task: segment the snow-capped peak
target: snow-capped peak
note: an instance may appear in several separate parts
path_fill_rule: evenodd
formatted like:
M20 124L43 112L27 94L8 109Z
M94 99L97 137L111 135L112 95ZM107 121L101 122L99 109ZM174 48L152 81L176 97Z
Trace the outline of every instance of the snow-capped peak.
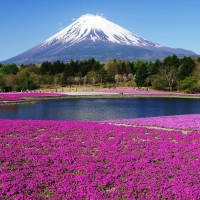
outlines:
M69 46L74 45L72 44L78 43L84 40L90 40L94 42L98 40L111 42L116 43L123 45L153 47L160 47L161 45L151 42L140 37L121 27L114 23L107 20L99 15L85 14L78 19L70 25L64 29L48 39L42 44L43 46L60 43L60 42Z

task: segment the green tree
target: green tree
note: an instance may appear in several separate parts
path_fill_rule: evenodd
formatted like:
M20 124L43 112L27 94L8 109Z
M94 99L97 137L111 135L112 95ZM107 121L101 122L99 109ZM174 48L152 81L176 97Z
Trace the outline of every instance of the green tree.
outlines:
M18 81L18 77L16 75L12 74L8 74L7 76L6 74L5 81L7 87L10 88L10 91L17 91L18 89L18 84L19 86Z
M69 79L68 77L72 77L76 75L77 71L76 70L77 66L77 62L74 62L72 59L69 64L68 62L65 67L65 69L63 75L63 79L65 83L66 83L66 82L71 84L72 83L71 79L72 81L72 78Z
M148 74L147 67L145 63L143 63L137 70L136 74L135 81L137 85L138 86L140 87L145 85L145 81L148 76Z
M115 59L112 61L114 66L116 67L119 74L121 74L125 73L125 69L124 62L123 64L119 58L118 58L116 59Z
M196 65L194 60L190 57L183 57L180 62L181 62L181 68L178 75L179 80L182 80L191 75L194 70Z
M52 74L52 63L47 61L45 63L44 61L41 65L40 70L40 74L43 75Z
M133 74L137 73L136 72L135 67L135 62L133 60L131 63L130 61L130 65L132 73Z
M158 90L166 90L166 87L168 87L168 83L165 77L158 74L154 75L152 75L151 78L151 82L153 89Z
M99 78L101 85L105 80L106 82L107 77L107 73L105 69L103 68L101 68L97 73L97 77Z
M52 64L52 69L51 74L53 75L58 74L64 72L65 68L65 64L64 63L59 61L58 59L57 61Z
M4 77L1 73L0 76L0 93L2 90L3 92L6 86L5 79L5 75Z
M20 69L23 68L25 69L30 73L34 72L35 74L39 74L40 70L40 68L35 64L30 64L26 66L21 66Z
M162 62L158 59L156 59L156 61L154 63L150 73L152 75L158 74L159 72L159 70L162 66Z
M19 75L19 89L21 90L25 90L29 89L29 78L30 74L26 69L22 68L21 70L20 68Z
M118 68L116 62L117 61L113 61L110 59L108 59L105 65L105 69L107 70L108 80L110 82L114 82L115 78L115 75L118 74Z
M152 61L150 61L146 63L147 67L148 74L151 75L151 73L154 67L154 65Z
M96 72L92 70L91 72L90 70L87 74L87 81L88 83L93 85L93 87L96 81L97 73Z
M174 56L170 56L166 57L163 61L163 64L159 69L160 72L166 79L170 88L170 91L174 90L173 89L173 87L176 83L178 76L179 73L181 69L182 65L181 66L179 60L176 55L172 55Z
M92 58L87 61L88 63L88 71L98 71L101 67L101 65L99 61L97 61L93 58Z
M173 66L177 68L178 68L180 64L180 61L178 57L174 54L175 55L169 56L167 56L163 61L163 65L170 66L168 67Z
M142 60L137 60L134 64L134 68L136 73L138 69L141 68L142 65L146 63Z
M41 79L40 75L36 74L33 72L31 72L29 78L29 85L28 86L30 90L32 90L36 89L40 87L40 79Z
M190 77L186 77L185 79L180 81L180 89L188 93L192 93L196 91L197 89L197 83L198 81L195 77L191 76Z
M131 68L131 63L127 60L125 60L124 64L125 70L123 74L129 75L127 74L133 73L132 69Z
M12 63L14 64L2 65L4 66L0 67L0 73L7 74L12 74L16 75L18 72L18 66L17 68L16 64Z

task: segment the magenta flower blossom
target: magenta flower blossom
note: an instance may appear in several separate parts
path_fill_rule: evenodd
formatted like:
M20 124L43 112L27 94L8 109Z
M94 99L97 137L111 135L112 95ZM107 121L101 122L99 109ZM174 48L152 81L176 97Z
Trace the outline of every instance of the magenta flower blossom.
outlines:
M155 199L200 199L200 141L199 130L187 132L187 134L183 134L181 130L176 130L158 129L139 126L121 126L100 122L56 121L24 120L0 120L0 199L140 199L144 200ZM191 125L194 120L199 121L199 115L189 115L187 118ZM179 127L174 125L173 127L184 128L181 124L186 117L177 116ZM170 125L170 117L160 117L159 125L167 121ZM149 120L145 119L136 119L141 124ZM149 125L155 121L150 119L147 125ZM173 122L176 118L171 118Z
M0 93L0 101L17 101L25 99L23 98L32 97L30 98L38 97L42 98L43 97L50 97L63 96L67 96L66 94L56 93L46 93L32 92L30 93Z
M185 114L187 115L177 115L171 116L155 117L127 119L111 120L105 120L104 122L112 123L116 124L120 124L136 126L142 126L152 128L160 128L173 129L177 129L187 131L200 131L200 114L189 114L191 115Z

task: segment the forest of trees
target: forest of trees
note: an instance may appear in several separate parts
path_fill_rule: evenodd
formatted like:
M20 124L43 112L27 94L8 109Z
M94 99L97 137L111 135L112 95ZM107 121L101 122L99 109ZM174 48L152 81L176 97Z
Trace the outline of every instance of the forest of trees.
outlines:
M105 63L101 63L93 58L86 60L76 61L72 60L68 63L64 63L59 61L51 62L43 62L40 66L35 64L31 64L18 66L14 63L5 65L0 64L0 91L7 92L12 91L33 90L41 88L76 87L83 85L89 85L97 87L99 86L107 88L112 87L143 87L147 89L150 87L155 90L170 91L181 91L189 93L196 93L200 91L200 57L195 58L187 57L179 58L175 55L166 57L163 61L158 59L154 62L150 61L147 62L142 60L132 61L127 60L122 62L120 59L108 59Z

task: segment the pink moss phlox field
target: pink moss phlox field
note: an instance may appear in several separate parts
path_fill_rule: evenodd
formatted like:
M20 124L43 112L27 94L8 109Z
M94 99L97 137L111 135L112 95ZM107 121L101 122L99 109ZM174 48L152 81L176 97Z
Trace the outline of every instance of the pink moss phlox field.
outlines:
M188 114L184 115L179 115L169 116L155 117L128 119L110 120L103 121L106 122L118 124L134 125L139 126L145 126L150 127L154 126L163 128L178 129L190 131L200 131L200 114Z
M0 101L17 101L27 97L50 97L63 96L67 96L66 94L56 93L45 93L41 92L43 93L37 92L32 92L28 93L0 93Z
M63 121L15 120L0 120L0 199L67 199L71 200L82 199L92 200L95 199L101 200L106 199L138 199L142 200L157 199L200 199L200 137L198 132L191 132L186 135L179 131L155 129L150 129L145 127L117 126L112 124L93 122Z
M170 95L173 96L200 96L200 94L189 94L178 92L167 92L157 91L149 90L151 91L143 90L137 90L133 88L120 88L112 89L114 88L109 89L108 88L104 89L96 90L99 92L112 93L110 92L117 93L130 94L141 95L145 95L149 96L150 95L155 96L153 95L158 96Z

